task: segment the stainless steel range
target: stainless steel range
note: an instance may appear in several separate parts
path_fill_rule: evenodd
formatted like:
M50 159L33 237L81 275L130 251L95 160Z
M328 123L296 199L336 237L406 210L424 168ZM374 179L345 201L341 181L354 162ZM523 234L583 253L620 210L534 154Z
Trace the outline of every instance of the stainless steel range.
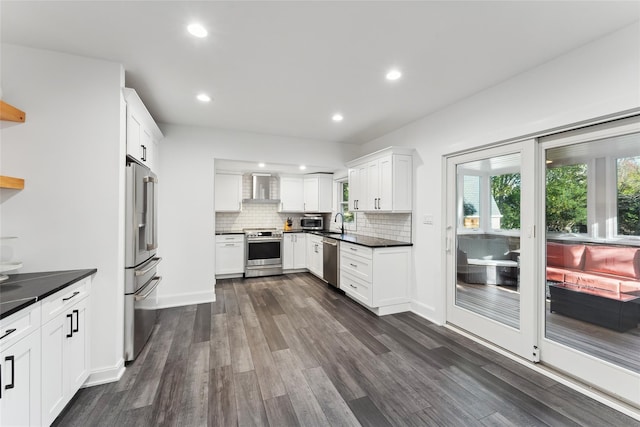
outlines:
M244 229L246 240L245 277L258 277L282 274L282 232L275 228Z

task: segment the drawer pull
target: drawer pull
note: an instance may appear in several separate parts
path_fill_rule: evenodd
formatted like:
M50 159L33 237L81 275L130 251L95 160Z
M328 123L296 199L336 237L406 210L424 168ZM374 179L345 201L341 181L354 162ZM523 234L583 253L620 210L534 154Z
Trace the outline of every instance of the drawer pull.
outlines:
M73 336L73 315L71 314L67 314L66 317L70 319L70 327L69 331L70 331L67 335L66 333L66 337L69 338Z
M66 301L70 300L79 294L80 294L80 291L75 291L70 297L64 298L63 297L62 301Z
M12 328L5 331L4 335L1 336L0 339L2 339L6 337L17 330L16 328Z
M357 268L357 265L352 263L348 264L352 266L352 267Z
M349 284L350 287L354 289L358 289L356 288L358 287L351 284Z
M351 246L350 250L358 252L357 251L357 249L352 247Z
M225 246L228 247L234 247L237 245L234 243L226 243Z
M74 333L79 332L79 310L73 310L73 313L71 313L76 315L76 327L72 329L73 334Z
M5 358L5 362L11 362L11 384L8 384L3 388L8 389L13 389L15 386L15 360L14 356L8 356Z

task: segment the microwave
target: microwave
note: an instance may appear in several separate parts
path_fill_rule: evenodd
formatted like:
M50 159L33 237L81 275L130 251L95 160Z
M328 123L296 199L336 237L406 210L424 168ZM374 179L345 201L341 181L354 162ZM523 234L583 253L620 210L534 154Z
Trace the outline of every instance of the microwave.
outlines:
M306 215L301 218L300 226L304 230L324 230L323 223L323 217L319 215Z

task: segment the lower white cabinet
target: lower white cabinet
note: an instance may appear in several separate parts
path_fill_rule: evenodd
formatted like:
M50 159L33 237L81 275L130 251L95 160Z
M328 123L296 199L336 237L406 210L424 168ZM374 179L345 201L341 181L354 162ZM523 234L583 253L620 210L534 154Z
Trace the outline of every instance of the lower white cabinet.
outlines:
M306 255L307 249L307 245L306 241L307 237L305 233L285 233L283 240L283 270L298 269L302 269L307 268L307 259Z
M43 323L41 334L42 338L42 425L50 425L83 384L88 377L90 364L89 307L90 279L87 278L44 299L42 303Z
M245 267L245 246L243 234L223 234L216 236L216 275L228 275L243 274Z
M372 248L341 242L340 249L340 287L348 296L361 303L378 315L385 315L409 310L408 290L411 254L411 247L407 246L376 248Z
M38 303L34 308L24 310L4 320L0 325L0 426L36 426L41 424L41 352L40 319L40 307Z
M307 267L311 273L321 278L323 277L323 248L322 237L310 234L307 237L307 246L306 257Z

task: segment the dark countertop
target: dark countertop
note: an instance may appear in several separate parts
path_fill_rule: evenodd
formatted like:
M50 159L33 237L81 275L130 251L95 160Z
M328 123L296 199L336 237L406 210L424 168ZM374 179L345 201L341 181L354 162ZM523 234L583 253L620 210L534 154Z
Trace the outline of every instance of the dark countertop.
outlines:
M74 270L47 272L16 274L10 275L8 279L0 284L0 320L47 297L48 296L77 282L97 272L97 269L85 269L83 270Z
M398 247L413 246L412 243L380 238L349 233L342 234L330 232L318 232L312 231L311 234L315 234L320 236L327 237L346 242L367 247L374 248Z
M241 230L222 231L217 231L216 229L215 235L219 235L236 234L245 234L245 232Z

